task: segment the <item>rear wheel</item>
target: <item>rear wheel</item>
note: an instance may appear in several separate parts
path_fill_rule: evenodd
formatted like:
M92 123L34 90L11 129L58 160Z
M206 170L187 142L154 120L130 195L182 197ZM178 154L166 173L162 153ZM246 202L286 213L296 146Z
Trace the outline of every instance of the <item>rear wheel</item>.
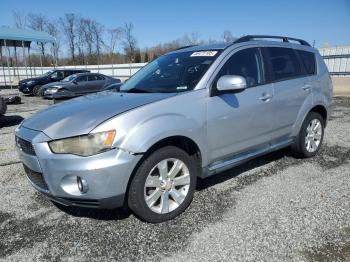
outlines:
M0 116L5 114L7 110L7 104L5 100L1 97L0 98Z
M144 160L137 170L135 175L132 180L128 195L128 204L131 210L140 218L148 222L157 223L169 220L181 214L189 205L192 199L196 184L197 170L195 160L189 156L186 152L179 148L172 146L167 146L156 151Z
M305 119L303 123L299 133L293 146L292 147L293 151L297 156L305 158L315 156L318 152L320 148L323 141L324 131L324 119L319 113L315 112L310 112Z

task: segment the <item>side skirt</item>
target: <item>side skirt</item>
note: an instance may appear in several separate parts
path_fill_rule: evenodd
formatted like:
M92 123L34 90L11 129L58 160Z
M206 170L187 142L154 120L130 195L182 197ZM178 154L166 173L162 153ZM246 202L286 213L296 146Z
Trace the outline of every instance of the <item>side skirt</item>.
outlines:
M294 140L293 138L287 138L289 139L274 144L270 144L269 146L248 151L234 156L233 158L225 160L217 161L211 164L205 168L203 168L203 171L201 175L202 178L208 177L215 174L219 173L234 167L255 158L262 155L281 149L293 144Z

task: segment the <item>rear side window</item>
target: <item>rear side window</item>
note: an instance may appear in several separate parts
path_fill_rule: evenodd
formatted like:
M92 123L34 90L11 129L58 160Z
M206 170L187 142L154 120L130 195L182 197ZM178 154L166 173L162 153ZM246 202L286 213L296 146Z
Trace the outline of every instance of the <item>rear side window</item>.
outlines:
M285 80L302 76L301 66L294 50L290 48L272 47L267 47L267 51L270 57L268 57L271 67L271 71L272 77L274 81L278 81Z
M261 56L258 48L248 48L250 49L245 49L234 54L230 57L220 70L216 78L217 81L221 76L226 75L237 75L241 76L245 78L247 83L247 87L250 87L262 84L264 83L263 74L263 69Z
M66 77L71 75L74 73L71 71L64 71L64 76Z
M311 52L300 50L296 50L296 51L300 57L300 58L302 61L307 74L308 75L314 75L316 72L316 65L315 54Z
M88 81L88 79L87 75L83 75L85 76L80 76L76 78L76 82L81 82Z

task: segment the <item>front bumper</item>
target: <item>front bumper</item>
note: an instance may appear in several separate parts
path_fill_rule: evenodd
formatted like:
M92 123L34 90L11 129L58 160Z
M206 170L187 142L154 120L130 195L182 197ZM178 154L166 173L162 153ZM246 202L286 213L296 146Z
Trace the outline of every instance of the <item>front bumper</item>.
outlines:
M19 83L18 87L19 91L25 94L32 94L33 90L33 86L32 85L28 85L24 83Z
M17 141L16 148L20 158L25 167L28 178L34 188L49 198L64 205L70 205L99 208L113 208L120 207L123 203L129 179L135 167L141 156L131 154L122 150L116 149L96 155L87 157L83 157L67 154L53 154L49 148L47 141L51 140L44 133L25 128L21 126L16 132L16 136L30 142L34 150L34 154L19 146ZM78 177L86 181L88 188L87 192L83 193L79 190L77 182ZM35 179L27 172L32 172L36 175Z

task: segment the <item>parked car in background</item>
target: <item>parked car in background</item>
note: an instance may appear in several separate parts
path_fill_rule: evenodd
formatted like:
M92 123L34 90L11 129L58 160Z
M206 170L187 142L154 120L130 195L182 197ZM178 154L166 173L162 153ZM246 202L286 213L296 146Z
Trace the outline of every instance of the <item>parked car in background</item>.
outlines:
M289 146L298 157L306 158L315 156L321 147L332 103L332 83L326 66L320 54L305 41L288 37L260 36L245 36L232 43L188 47L165 54L146 65L121 86L119 92L102 92L65 102L40 112L25 120L16 131L17 150L33 187L51 199L61 204L99 208L115 208L127 203L129 207L138 217L153 223L169 220L180 214L189 206L196 188L197 177L204 178L214 175L259 156ZM266 41L270 38L281 41Z
M122 84L121 82L117 83L114 83L106 86L100 91L110 91L119 92L120 88Z
M78 73L80 74L75 74L68 77L59 82L48 84L42 87L41 93L42 93L44 98L58 99L59 98L68 98L87 94L92 93L98 92L104 89L105 87L114 83L121 83L120 79L115 79L111 77L102 74L94 73Z
M73 69L54 69L56 70L51 70L42 75L38 77L21 80L19 82L18 87L19 91L25 94L36 95L38 95L39 89L41 86L50 83L60 81L66 77L77 73L90 72L89 70Z

